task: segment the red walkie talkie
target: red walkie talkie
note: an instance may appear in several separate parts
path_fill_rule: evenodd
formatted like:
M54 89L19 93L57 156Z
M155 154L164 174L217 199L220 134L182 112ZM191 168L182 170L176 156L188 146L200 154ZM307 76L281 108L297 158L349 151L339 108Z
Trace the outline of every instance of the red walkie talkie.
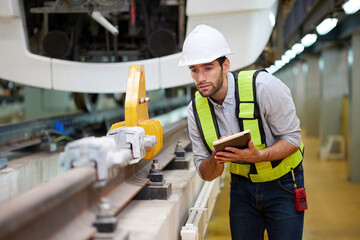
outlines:
M302 187L298 188L295 181L295 178L293 169L291 169L291 170L293 181L294 186L293 193L296 209L296 210L300 212L305 210L308 209L307 205L305 189Z

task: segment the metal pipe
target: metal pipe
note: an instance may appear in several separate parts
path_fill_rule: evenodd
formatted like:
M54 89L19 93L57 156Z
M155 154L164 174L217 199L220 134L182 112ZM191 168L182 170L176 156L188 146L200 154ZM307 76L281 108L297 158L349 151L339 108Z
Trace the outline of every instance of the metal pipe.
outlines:
M115 36L119 34L119 32L117 28L111 24L108 20L104 18L100 12L96 11L95 11L91 13L92 18L96 21Z
M179 0L178 17L179 17L178 28L178 34L179 48L182 49L183 41L184 43L185 33L185 4L184 0Z

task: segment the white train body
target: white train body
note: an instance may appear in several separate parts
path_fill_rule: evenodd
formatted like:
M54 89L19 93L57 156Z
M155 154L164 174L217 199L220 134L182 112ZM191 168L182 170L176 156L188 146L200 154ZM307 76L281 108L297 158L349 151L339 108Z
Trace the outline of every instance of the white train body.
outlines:
M67 60L48 57L32 53L29 49L26 27L26 23L21 0L0 0L0 78L29 86L74 92L104 93L125 92L129 65L134 64L143 64L145 68L147 90L152 90L186 85L192 83L188 69L184 67L178 67L178 62L182 53L179 52L165 56L134 61L98 63ZM220 2L216 0L187 0L186 7L186 36L196 25L204 23L219 29L227 39L231 49L235 54L229 56L232 70L240 69L253 63L260 55L268 41L274 26L278 2L274 0L255 0L251 1L243 0L225 0Z

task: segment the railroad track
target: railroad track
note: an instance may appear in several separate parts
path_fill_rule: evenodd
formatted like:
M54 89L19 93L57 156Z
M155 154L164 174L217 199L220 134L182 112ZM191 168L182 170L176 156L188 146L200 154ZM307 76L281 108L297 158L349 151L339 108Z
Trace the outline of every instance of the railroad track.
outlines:
M162 169L169 164L175 157L174 151L179 140L185 148L190 142L186 129L187 127L186 119L183 119L163 127L163 135L164 143L162 149L153 159L147 160L142 160L138 163L120 169L115 167L110 170L109 178L104 186L97 184L97 176L95 166L83 166L71 169L60 176L20 196L5 202L0 205L0 239L89 239L99 237L99 233L93 224L99 214L98 207L104 206L104 198L106 198L105 206L111 206L111 208L106 208L107 217L116 217L121 211L150 181L147 177L152 163L155 158L159 163Z

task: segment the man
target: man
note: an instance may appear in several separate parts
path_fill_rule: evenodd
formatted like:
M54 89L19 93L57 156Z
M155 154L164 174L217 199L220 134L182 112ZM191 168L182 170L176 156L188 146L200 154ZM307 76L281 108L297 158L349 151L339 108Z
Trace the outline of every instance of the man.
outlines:
M270 239L289 239L293 240L302 238L304 211L296 211L293 193L293 182L291 173L293 170L297 186L303 186L302 151L301 132L290 90L279 80L265 71L243 71L238 74L230 72L230 61L226 56L232 53L223 35L214 28L204 25L198 25L187 37L183 46L182 57L178 66L188 66L198 89L193 100L188 107L188 121L189 133L193 147L195 166L200 176L205 180L210 181L222 175L224 168L224 163L230 163L231 181L230 206L229 212L231 233L233 239L263 239L265 228ZM226 151L214 152L212 146L212 142L222 136L231 135L249 129L253 140L249 141L247 149L239 149L232 147L225 147Z

